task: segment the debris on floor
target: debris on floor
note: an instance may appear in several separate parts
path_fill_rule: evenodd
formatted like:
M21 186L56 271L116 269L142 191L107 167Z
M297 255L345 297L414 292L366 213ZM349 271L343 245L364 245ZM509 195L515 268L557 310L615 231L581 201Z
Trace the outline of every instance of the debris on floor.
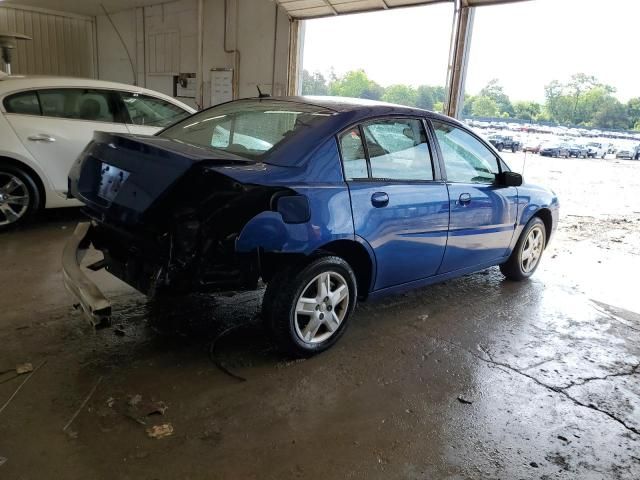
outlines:
M19 364L17 365L15 370L18 375L22 375L33 371L33 365L30 363L22 363L24 364Z
M473 401L469 400L463 396L461 395L460 394L457 398L460 403L469 405L473 403Z
M0 466L1 466L5 463L7 462L7 458L5 457L0 456Z
M166 423L167 424L155 425L150 427L146 429L147 434L150 438L154 438L158 439L167 437L172 435L174 431L172 424Z

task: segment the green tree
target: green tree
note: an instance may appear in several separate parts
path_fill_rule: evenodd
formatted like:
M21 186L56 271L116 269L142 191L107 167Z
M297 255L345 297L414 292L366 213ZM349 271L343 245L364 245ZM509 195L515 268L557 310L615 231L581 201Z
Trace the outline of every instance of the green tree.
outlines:
M379 100L385 91L379 84L369 79L364 70L355 70L347 72L344 76L336 78L329 86L329 92L331 95Z
M542 106L538 103L531 101L521 101L513 103L514 114L515 118L530 121L534 120L541 114L542 110Z
M416 102L416 107L428 110L433 110L434 105L433 88L425 85L419 85L416 90L417 95Z
M487 97L493 100L496 104L498 109L498 114L506 113L510 116L514 116L514 109L508 96L504 92L503 88L497 79L492 79L479 93L478 97Z
M479 96L474 99L472 104L471 111L474 116L489 117L496 117L500 112L496 101L492 98L488 96Z
M383 95L382 96L382 100L390 103L394 103L409 106L417 106L418 92L410 86L397 84L399 85L393 85L386 87Z
M627 129L629 126L629 118L627 112L627 108L623 104L613 97L609 95L604 99L597 112L595 112L593 119L593 125L599 128L606 129Z
M627 104L627 112L630 122L630 126L637 130L637 125L639 125L640 119L640 97L636 97L629 100Z
M327 81L321 73L317 72L310 73L309 71L303 69L302 88L302 95L327 95L329 91Z

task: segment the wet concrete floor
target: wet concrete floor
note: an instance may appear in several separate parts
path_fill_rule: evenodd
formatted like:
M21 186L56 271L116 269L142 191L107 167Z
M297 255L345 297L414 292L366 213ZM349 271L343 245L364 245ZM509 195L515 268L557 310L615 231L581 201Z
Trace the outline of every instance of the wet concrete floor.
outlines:
M543 159L530 155L525 172L528 179L551 185L562 198L563 223L534 278L524 284L505 281L497 268L402 295L360 305L345 336L331 351L306 361L289 361L272 348L258 320L260 292L229 297L197 297L170 304L153 304L124 285L99 272L97 278L115 300L114 328L94 332L73 308L60 279L60 251L80 215L77 211L49 212L29 227L0 236L0 372L27 361L38 368L14 397L10 398L27 376L0 375L0 397L0 414L0 479L279 479L298 478L437 479L496 478L640 479L640 298L637 281L640 261L640 162ZM146 428L170 422L174 432L164 439L149 438ZM517 169L521 168L522 156L507 158Z

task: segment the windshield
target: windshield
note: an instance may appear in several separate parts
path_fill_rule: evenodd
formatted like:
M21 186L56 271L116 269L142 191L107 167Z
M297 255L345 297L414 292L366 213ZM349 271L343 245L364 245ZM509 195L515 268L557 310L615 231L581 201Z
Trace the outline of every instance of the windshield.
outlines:
M246 100L227 103L198 113L170 127L159 134L160 137L168 138L195 146L226 151L246 158L257 159L271 151L281 142L305 129L312 128L324 120L335 112L317 106L294 102L268 99Z

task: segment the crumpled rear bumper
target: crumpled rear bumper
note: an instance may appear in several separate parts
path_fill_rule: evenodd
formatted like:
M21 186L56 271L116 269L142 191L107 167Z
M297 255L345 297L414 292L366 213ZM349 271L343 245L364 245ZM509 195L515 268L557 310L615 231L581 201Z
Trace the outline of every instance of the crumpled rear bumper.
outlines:
M63 280L66 288L78 301L80 306L92 325L97 328L110 325L111 304L99 289L82 270L80 264L91 244L91 235L93 228L90 222L80 222L64 248L62 259Z

